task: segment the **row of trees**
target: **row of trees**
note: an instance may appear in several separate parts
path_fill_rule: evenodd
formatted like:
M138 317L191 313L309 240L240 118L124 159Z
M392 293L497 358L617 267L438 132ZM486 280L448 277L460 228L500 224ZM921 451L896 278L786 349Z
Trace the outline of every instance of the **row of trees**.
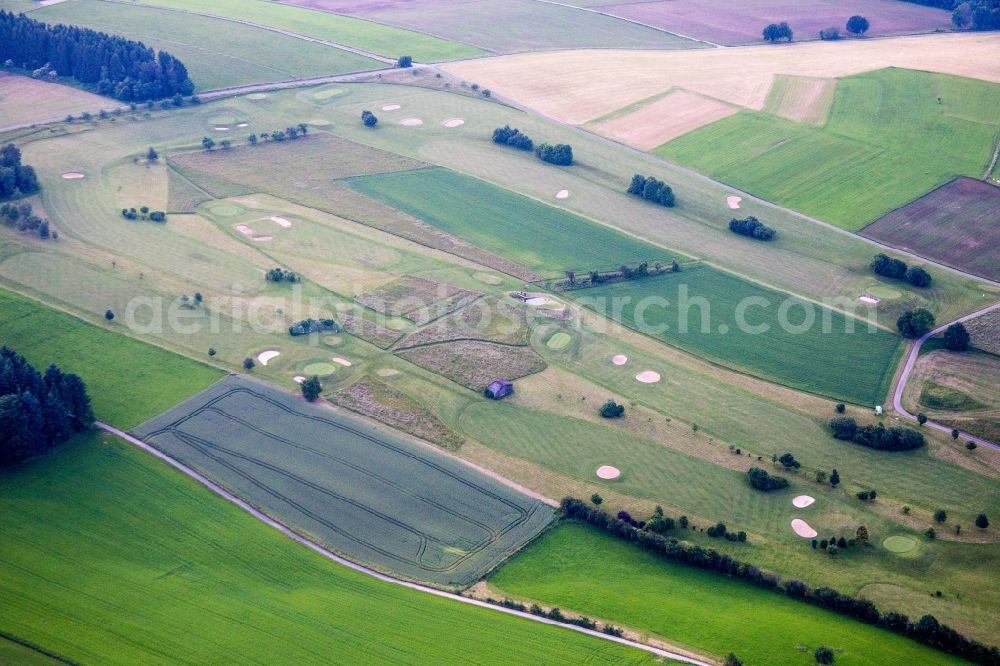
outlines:
M167 216L164 211L151 211L149 207L144 205L137 210L135 207L121 209L121 213L124 218L130 220L149 220L161 223L165 222Z
M922 434L912 429L896 426L886 428L883 423L872 425L859 426L852 417L834 417L829 423L833 436L838 439L853 442L860 445L879 450L896 451L915 449L924 446L925 440Z
M33 167L22 164L20 150L11 142L0 149L0 200L17 198L35 193L40 189L36 173Z
M319 332L327 332L336 333L340 332L341 328L333 319L324 319L318 320L310 318L295 323L289 327L289 335L294 336L301 336Z
M22 356L5 346L0 351L0 467L5 467L41 454L69 439L72 435L88 428L94 420L85 385L77 375L64 373L53 364L42 375Z
M48 77L52 71L59 76L70 77L103 95L126 101L140 101L168 98L176 94L191 95L195 88L183 63L164 51L157 52L140 42L72 25L49 25L32 19L22 14L0 11L0 59L23 69L34 70L44 67Z
M907 0L913 3L952 11L952 22L955 27L961 29L986 30L1000 29L1000 1L996 0Z
M298 123L297 125L287 127L283 130L277 130L269 133L265 132L259 135L255 133L248 136L247 143L252 146L256 146L261 141L266 142L270 141L281 142L287 139L294 140L300 137L305 137L308 133L308 127L306 123Z
M993 666L1000 664L1000 650L968 638L928 614L913 622L904 614L890 612L882 613L870 600L851 597L828 587L811 588L799 580L782 580L775 575L712 549L666 537L631 525L610 515L598 508L592 508L580 499L566 497L560 504L564 517L585 521L617 537L634 543L664 558L746 581L763 588L781 591L790 597L893 631L934 648L962 657L975 663Z
M506 598L499 600L488 596L485 601L490 604L550 619L557 622L581 627L592 630L597 630L598 624L585 616L577 617L567 617L557 607L547 611L537 604L533 604L529 607L522 603ZM602 633L618 637L623 636L623 631L619 628L609 624L605 624L599 629Z
M774 229L765 225L752 215L742 219L734 218L730 220L729 227L730 231L748 237L764 241L770 241L775 238L776 234Z
M40 238L58 240L58 232L50 229L49 221L34 214L31 204L27 203L16 204L12 202L0 204L0 219L6 225L22 232L37 233Z
M873 259L870 265L871 270L878 275L892 279L905 280L915 287L922 288L929 287L933 281L930 275L924 268L917 266L910 267L903 261L889 256L883 253L878 253Z
M635 174L627 190L629 194L640 196L645 199L669 207L674 207L676 202L674 194L671 187L664 182L659 180L652 176L644 176L640 174Z
M516 128L512 128L508 125L496 128L492 135L492 140L495 144L502 145L507 145L520 150L529 151L534 148L534 143L531 138Z

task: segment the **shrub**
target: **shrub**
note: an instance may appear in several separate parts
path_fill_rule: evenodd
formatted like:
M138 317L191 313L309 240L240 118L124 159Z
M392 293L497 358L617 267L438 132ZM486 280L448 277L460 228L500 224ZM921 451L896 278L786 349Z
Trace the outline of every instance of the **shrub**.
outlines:
M315 320L311 318L297 322L289 327L289 335L294 336L301 336L319 332L329 332L336 333L340 332L341 328L334 320L330 319Z
M599 411L600 416L604 418L618 418L624 416L624 405L616 403L615 401L608 399L602 406Z
M599 506L603 503L603 499L601 495L594 493L591 497L591 501L595 506Z
M928 310L924 308L917 308L905 312L897 319L897 329L902 336L913 339L920 337L932 330L935 324L935 319L932 313Z
M836 27L832 26L820 30L819 34L820 40L838 40L840 37L840 30Z
M566 166L572 165L573 161L572 146L565 144L560 144L552 145L545 143L538 145L535 149L535 154L541 160L555 165Z
M817 648L814 652L814 659L819 664L827 665L834 664L835 660L835 655L833 649L823 646Z
M364 110L361 115L361 119L364 126L369 128L373 128L377 125L378 121L377 117L372 112L368 110Z
M947 518L947 514L945 510L941 509L937 509L934 513L933 517L934 517L935 522L940 523L946 522Z
M162 211L152 211L149 215L149 219L152 221L161 223L166 221L166 213Z
M644 176L640 174L635 174L627 190L628 193L638 196L650 201L669 207L673 207L676 203L675 196L670 186L652 176Z
M919 425L923 426L928 420L928 418L923 412L917 414L917 420L919 424Z
M776 232L762 223L755 216L748 216L747 218L741 219L734 218L730 220L729 229L737 234L763 241L770 241L775 238Z
M844 403L838 403L835 408L835 411L840 414L841 414L845 413L846 409L846 407Z
M974 442L970 441L968 442L967 442L965 446L967 450L972 451L976 449L978 445Z
M303 397L309 402L313 402L318 398L321 393L322 389L321 383L318 376L315 375L302 382L301 387Z
M412 67L412 57L408 55L403 55L398 58L397 63L397 67L402 68L408 68Z
M778 462L779 462L787 469L797 469L801 467L801 465L794 457L791 453L786 453L778 458Z
M252 370L256 365L253 359L248 357L243 360L243 368L248 371Z
M767 492L784 488L788 486L788 482L784 477L770 475L767 471L757 467L749 468L747 473L748 479L752 487Z
M977 515L975 520L975 524L978 528L983 529L987 529L990 525L988 518L985 513L981 513Z

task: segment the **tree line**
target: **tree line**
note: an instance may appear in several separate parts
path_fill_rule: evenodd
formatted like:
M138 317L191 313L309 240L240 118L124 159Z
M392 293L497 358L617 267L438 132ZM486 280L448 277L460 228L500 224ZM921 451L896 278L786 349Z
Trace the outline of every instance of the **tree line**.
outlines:
M528 136L520 131L516 128L512 128L508 125L496 128L493 133L492 140L495 144L502 145L508 145L517 149L527 151L533 150L534 146L533 140Z
M984 30L991 30L1000 29L1000 0L905 0L911 3L953 11L952 22L955 27L961 29Z
M0 200L16 198L33 194L40 189L36 172L32 166L22 164L22 154L15 144L11 143L0 149Z
M639 196L649 201L660 204L667 207L674 207L676 202L675 196L671 187L664 182L659 180L652 176L644 176L640 174L635 174L627 190L629 194Z
M144 221L149 220L156 222L162 223L166 221L167 214L163 211L152 211L148 206L143 205L137 210L135 207L125 208L121 210L122 217L129 220L140 220Z
M5 346L0 349L0 467L6 467L44 453L67 440L74 434L86 430L94 419L84 382L75 374L64 373L55 365L50 365L43 375L22 356Z
M915 449L924 446L925 442L924 436L920 433L911 429L897 426L886 428L884 424L859 426L852 417L834 417L829 423L833 436L838 439L848 441L877 450L898 451Z
M543 161L560 166L569 166L573 164L573 156L572 147L567 144L555 144L543 143L535 146L534 141L518 129L506 125L494 129L492 136L492 140L495 144L511 146L519 150L529 151L533 149L536 156Z
M1000 650L967 637L928 614L913 623L904 613L882 612L869 600L855 598L828 587L811 588L799 580L782 580L777 576L715 550L638 528L610 515L601 509L588 506L583 500L567 497L560 502L563 517L584 521L618 538L634 543L664 558L745 581L762 588L782 592L788 596L897 633L939 650L988 666L1000 666Z
M49 25L20 14L0 10L0 59L14 66L30 70L44 67L60 76L70 77L103 95L126 101L141 101L168 98L176 94L191 95L195 87L183 63L165 51L156 52L140 42L72 25Z
M0 204L0 219L8 226L13 227L22 232L36 232L41 239L51 238L58 241L58 232L50 229L49 221L34 214L31 203L24 203L16 204L12 202Z

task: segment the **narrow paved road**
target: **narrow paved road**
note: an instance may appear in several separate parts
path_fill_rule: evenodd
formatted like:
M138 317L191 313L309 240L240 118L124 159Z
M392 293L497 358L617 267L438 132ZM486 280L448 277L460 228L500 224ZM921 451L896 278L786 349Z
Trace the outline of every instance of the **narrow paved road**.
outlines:
M893 408L899 414L912 420L916 420L916 416L908 412L902 405L902 397L910 374L914 367L923 343L933 336L943 332L952 324L964 322L1000 308L1000 302L994 304L941 326L920 337L915 343L908 356L894 393L893 400ZM960 437L980 445L1000 450L997 444L970 434L960 431ZM943 432L952 433L952 427L937 423L929 420L925 425Z
M404 587L428 594L545 624L554 626L639 649L658 656L697 666L712 666L711 663L651 646L576 626L564 624L528 613L489 604L485 602L391 577L345 559L297 533L290 528L263 513L195 471L150 445L112 426L98 421L96 426L130 443L172 466L181 472L286 536L329 560L384 582Z

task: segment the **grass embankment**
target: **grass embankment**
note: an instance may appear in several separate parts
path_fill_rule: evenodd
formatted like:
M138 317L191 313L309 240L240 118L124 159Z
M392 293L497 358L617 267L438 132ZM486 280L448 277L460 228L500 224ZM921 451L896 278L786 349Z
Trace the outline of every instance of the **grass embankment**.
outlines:
M652 554L580 523L569 523L552 530L490 579L491 585L504 593L615 621L694 648L718 654L734 651L747 663L774 666L812 664L811 651L824 644L837 650L837 664L876 666L889 663L956 664L964 662L894 634L717 574L661 560Z
M746 191L853 231L959 175L979 178L991 159L1000 120L1000 85L951 76L896 69L887 69L842 79L837 86L829 121L820 129L764 113L746 111L694 131L655 150L654 154L685 164Z
M205 388L223 376L220 370L94 325L15 293L0 289L0 309L5 315L0 321L0 343L14 349L41 370L54 362L64 371L79 374L87 384L96 417L121 428L133 427Z
M319 663L328 661L378 663L582 663L587 662L652 663L652 658L625 647L382 583L316 556L155 459L104 434L84 436L57 452L0 476L0 509L6 525L0 543L0 595L4 600L2 630L82 663Z

